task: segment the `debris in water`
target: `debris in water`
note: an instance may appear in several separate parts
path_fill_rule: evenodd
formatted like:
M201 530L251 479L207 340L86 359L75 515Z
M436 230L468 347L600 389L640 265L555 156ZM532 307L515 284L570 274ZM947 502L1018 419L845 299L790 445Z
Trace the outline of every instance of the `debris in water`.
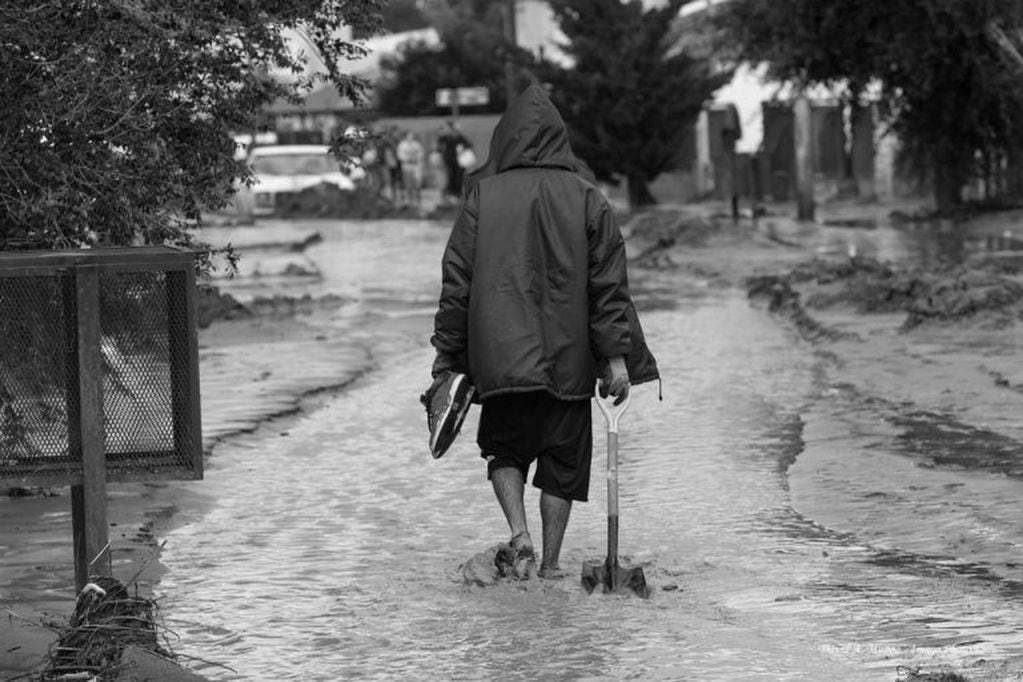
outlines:
M517 580L527 580L533 576L534 561L514 560L515 552L509 543L499 543L475 555L459 567L464 582L469 585L486 586L494 585L504 579Z
M97 576L80 591L67 625L49 624L60 636L49 652L47 665L39 680L87 679L106 679L117 672L122 664L122 656L126 648L133 647L152 653L172 662L175 656L160 642L157 625L157 605L154 600L130 595L127 588L114 577Z

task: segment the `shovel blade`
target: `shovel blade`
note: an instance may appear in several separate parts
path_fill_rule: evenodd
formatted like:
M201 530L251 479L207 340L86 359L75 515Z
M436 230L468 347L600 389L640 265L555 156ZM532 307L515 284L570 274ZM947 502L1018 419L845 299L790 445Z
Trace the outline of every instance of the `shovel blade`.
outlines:
M597 591L603 593L630 593L643 598L648 598L650 594L650 589L646 582L642 567L627 568L611 562L585 562L583 566L581 583L588 594Z

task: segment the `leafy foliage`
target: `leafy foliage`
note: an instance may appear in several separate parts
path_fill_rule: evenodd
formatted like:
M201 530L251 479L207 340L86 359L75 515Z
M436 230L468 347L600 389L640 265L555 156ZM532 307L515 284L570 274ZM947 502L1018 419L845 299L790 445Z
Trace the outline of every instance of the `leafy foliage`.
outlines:
M435 95L436 89L468 86L485 86L490 92L490 104L472 110L498 113L506 109L506 58L513 66L516 92L530 81L528 72L534 61L531 55L511 42L505 32L506 15L501 3L478 0L427 0L422 10L441 37L439 46L414 41L401 47L397 54L381 58L382 77L378 87L377 106L382 113L393 115L437 115L447 113L449 109L436 107Z
M295 101L317 78L303 73L306 55L291 52L282 32L299 29L315 45L331 79L343 94L359 102L365 83L342 72L344 59L362 54L360 46L338 38L344 25L374 31L384 0L250 0L246 2L173 0L11 0L0 4L0 134L4 151L0 158L0 250L136 244L192 244L187 228L202 211L225 205L238 179L247 179L248 169L234 160L233 132L253 130L263 106L281 97ZM270 77L271 70L292 75L285 79Z
M753 63L768 63L772 77L802 85L825 84L842 88L847 99L861 99L870 85L880 85L880 99L889 124L899 135L906 156L921 173L933 177L939 209L956 205L963 182L981 172L978 160L1020 148L1023 125L1023 77L1006 62L991 34L992 27L1015 30L1023 25L1023 6L1015 0L901 0L897 2L869 2L822 3L811 0L746 0L727 4L721 12L722 23L734 41L738 58Z
M677 167L680 151L706 100L731 77L730 71L716 70L708 58L696 56L681 48L674 25L680 10L688 0L673 0L647 10L639 0L553 0L550 5L568 42L562 49L575 63L570 69L549 65L540 74L552 86L551 95L569 126L573 148L591 167L599 179L613 181L620 175L628 180L630 200L633 206L655 202L646 185L664 171Z

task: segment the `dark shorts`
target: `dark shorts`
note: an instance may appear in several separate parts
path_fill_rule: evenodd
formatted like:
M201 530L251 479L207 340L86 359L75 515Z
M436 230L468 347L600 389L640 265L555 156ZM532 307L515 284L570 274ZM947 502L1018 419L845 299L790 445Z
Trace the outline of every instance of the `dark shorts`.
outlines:
M590 401L560 401L544 391L501 395L486 399L482 404L477 441L483 458L488 461L488 479L496 468L512 466L519 469L525 478L534 459L537 463L532 485L560 498L587 501L592 454L592 422Z

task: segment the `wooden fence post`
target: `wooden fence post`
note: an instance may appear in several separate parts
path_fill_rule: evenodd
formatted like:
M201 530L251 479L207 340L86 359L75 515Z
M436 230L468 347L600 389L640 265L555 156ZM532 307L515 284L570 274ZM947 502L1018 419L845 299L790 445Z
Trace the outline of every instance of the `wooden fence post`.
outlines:
M813 221L815 208L814 197L813 121L811 107L806 97L800 96L793 104L794 117L795 163L797 186L797 213L799 221Z
M76 325L77 375L78 380L77 423L68 426L76 430L82 468L82 483L71 487L72 523L76 590L80 591L89 581L90 574L109 575L111 570L107 510L107 486L105 464L104 419L102 388L102 367L98 272L94 265L75 267L75 287L77 319L67 322Z

